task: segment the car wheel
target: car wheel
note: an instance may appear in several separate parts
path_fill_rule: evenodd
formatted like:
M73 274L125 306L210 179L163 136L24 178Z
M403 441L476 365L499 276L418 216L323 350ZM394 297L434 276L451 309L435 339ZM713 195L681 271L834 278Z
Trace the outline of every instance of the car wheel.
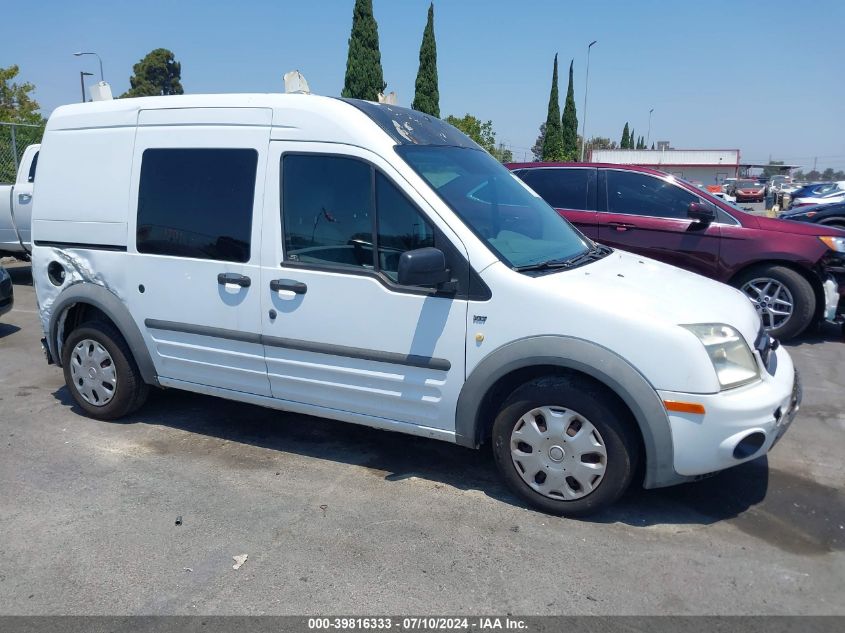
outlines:
M72 331L63 344L62 362L66 384L76 403L94 418L108 420L120 418L138 409L144 402L148 394L148 386L143 380L126 342L116 328L106 322L92 321L83 324Z
M517 388L504 403L493 424L493 452L498 469L509 488L532 505L548 513L564 516L583 516L607 507L619 498L630 485L639 460L639 442L629 413L606 389L587 379L574 376L550 376L533 380Z
M801 274L787 267L776 265L767 265L752 269L740 275L734 280L733 285L741 290L753 303L767 332L773 337L782 340L787 340L799 335L810 325L816 310L816 298L812 286Z

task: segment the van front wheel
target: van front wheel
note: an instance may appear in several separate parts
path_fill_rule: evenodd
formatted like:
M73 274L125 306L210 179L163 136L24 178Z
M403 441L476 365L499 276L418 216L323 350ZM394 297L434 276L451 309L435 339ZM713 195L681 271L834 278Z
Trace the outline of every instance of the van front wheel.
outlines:
M627 411L600 385L579 376L551 376L533 380L517 388L505 402L493 425L493 452L498 469L510 488L528 502L546 512L564 516L582 516L603 509L618 499L630 485L639 460L639 443L632 427L634 423Z
M124 416L138 409L144 402L148 394L148 386L143 380L126 342L118 331L111 324L98 321L90 321L73 330L64 342L62 350L62 364L66 383L76 403L92 417L105 420L113 420Z

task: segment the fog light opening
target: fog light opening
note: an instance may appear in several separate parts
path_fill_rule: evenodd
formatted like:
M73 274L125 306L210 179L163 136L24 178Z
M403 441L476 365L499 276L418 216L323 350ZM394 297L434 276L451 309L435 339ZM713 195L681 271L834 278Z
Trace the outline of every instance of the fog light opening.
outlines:
M51 261L47 268L48 278L52 284L58 287L62 286L64 283L66 275L63 267L59 262Z
M765 441L766 437L764 433L758 431L750 434L741 440L736 446L733 452L734 459L744 459L753 455L762 447Z

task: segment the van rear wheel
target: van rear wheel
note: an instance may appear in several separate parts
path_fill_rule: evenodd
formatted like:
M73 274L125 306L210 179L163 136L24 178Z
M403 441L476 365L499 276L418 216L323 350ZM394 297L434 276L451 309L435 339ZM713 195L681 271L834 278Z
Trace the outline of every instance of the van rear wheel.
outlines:
M534 506L548 513L564 516L582 516L601 510L616 501L630 485L639 460L639 443L629 414L605 388L588 379L575 376L550 376L533 380L517 388L504 403L493 425L493 452L500 474L511 489Z
M126 342L120 333L111 324L99 321L90 321L73 330L64 342L62 350L62 364L66 383L76 403L92 417L105 420L117 419L135 411L144 403L148 394L148 386L143 380Z

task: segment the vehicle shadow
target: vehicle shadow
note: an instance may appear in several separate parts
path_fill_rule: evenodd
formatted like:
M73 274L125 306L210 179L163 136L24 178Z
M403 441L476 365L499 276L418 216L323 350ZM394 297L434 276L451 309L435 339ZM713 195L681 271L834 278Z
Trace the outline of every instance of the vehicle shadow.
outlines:
M476 490L499 502L528 509L527 504L510 492L498 478L489 446L475 451L436 440L392 433L326 419L287 413L211 397L172 390L154 392L143 409L122 422L164 426L243 445L244 450L227 445L208 451L193 451L182 442L171 444L156 440L152 446L155 451L185 459L223 459L227 467L248 469L277 467L247 449L251 446L279 452L279 458L292 454L361 467L386 481L397 482L413 477L464 490ZM738 528L794 551L817 553L843 548L839 517L845 516L845 503L842 493L787 473L770 470L766 456L701 481L663 489L643 490L637 483L614 507L582 520L601 524L616 523L638 528L660 525L704 526L727 520L735 521ZM80 415L85 413L74 404L65 386L53 393L54 397Z
M784 343L784 346L788 348L799 347L805 345L816 345L828 342L840 342L845 343L845 326L838 324L827 322L821 322L817 328L811 328L811 330L794 339Z
M7 323L0 322L0 339L4 338L17 332L20 331L21 328L15 325Z

